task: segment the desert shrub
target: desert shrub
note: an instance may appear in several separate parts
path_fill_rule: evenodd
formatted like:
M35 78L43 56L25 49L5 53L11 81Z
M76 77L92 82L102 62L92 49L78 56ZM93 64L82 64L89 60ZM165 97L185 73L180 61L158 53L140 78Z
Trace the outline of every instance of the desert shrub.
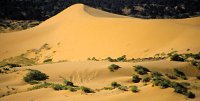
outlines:
M128 91L128 87L126 86L120 86L117 88L124 91Z
M139 90L137 86L131 86L130 89L133 93L139 92Z
M163 89L166 88L167 88L171 86L171 81L161 77L154 77L153 80L153 84L157 86L161 86L159 87Z
M94 91L90 88L82 86L80 88L83 92L88 93L94 93Z
M112 82L111 85L113 88L117 88L118 87L122 85L120 84L119 84L116 82Z
M28 90L34 90L44 88L46 88L52 85L49 83L44 82L44 83L34 86Z
M52 62L53 59L47 59L42 62L44 63L48 63Z
M67 86L60 84L52 84L52 88L55 90L67 90L68 89Z
M117 62L117 60L115 59L110 58L112 57L108 57L104 60L108 60L110 62Z
M111 72L113 72L119 69L120 67L121 69L121 67L115 64L111 64L108 68Z
M145 83L150 81L152 79L150 77L146 76L142 79L142 82L146 82Z
M91 58L88 58L88 60L98 61L99 60L94 57Z
M118 61L122 61L123 62L127 61L126 56L127 55L123 55L123 56L117 58L116 60Z
M151 72L151 76L154 77L159 77L163 76L161 73L157 72Z
M184 61L184 59L181 55L177 54L174 54L170 57L171 61Z
M195 98L196 97L195 94L190 91L185 95L189 98Z
M134 74L132 77L132 82L137 83L139 83L141 79L140 77L139 79L139 76Z
M69 81L65 79L64 82L65 85L68 86L74 86L73 82Z
M170 79L176 79L178 78L174 75L168 74L165 75Z
M174 69L174 72L176 76L181 78L185 80L187 80L187 78L185 74L181 71L177 69Z
M33 83L39 81L45 80L48 79L49 75L48 77L45 73L43 73L37 70L31 70L23 77L25 78L23 78L25 82L29 83Z
M142 66L138 65L133 67L135 67L135 70L138 74L143 75L149 73L147 72L151 72L146 68Z
M174 92L179 93L185 95L186 95L188 91L186 87L185 87L179 83L175 82L172 82L171 85L172 88L174 88Z
M196 78L200 80L200 75L197 75Z

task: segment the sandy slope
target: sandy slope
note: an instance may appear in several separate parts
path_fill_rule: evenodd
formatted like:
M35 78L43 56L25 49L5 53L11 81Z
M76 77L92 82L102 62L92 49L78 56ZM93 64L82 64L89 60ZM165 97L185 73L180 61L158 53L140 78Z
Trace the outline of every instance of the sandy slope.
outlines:
M95 89L106 87L109 87L112 81L116 81L124 85L138 85L142 91L138 93L124 92L117 89L113 90L105 90L91 94L87 95L80 92L80 91L76 92L62 91L55 91L51 89L42 89L25 92L25 88L29 88L32 86L25 83L22 79L26 71L20 71L19 73L7 74L0 77L0 83L1 81L0 88L6 89L3 91L11 91L3 87L7 87L5 86L16 88L18 93L7 96L0 98L0 101L32 101L30 100L37 101L66 101L64 100L73 101L99 101L103 100L108 101L130 101L135 100L144 101L148 101L149 99L157 101L170 101L168 100L177 101L186 101L186 97L182 95L173 92L173 89L169 88L170 89L161 89L158 87L152 87L150 83L150 85L144 86L142 84L134 84L130 82L133 71L133 65L142 65L148 67L152 71L157 71L163 73L172 73L173 68L179 67L180 70L184 70L184 68L190 67L190 71L185 70L186 75L190 78L189 81L199 84L199 80L193 80L193 76L194 76L200 73L200 71L198 71L189 64L187 63L171 62L166 60L164 61L149 62L137 63L125 63L127 62L122 63L118 62L117 64L123 68L113 73L112 73L106 68L113 63L107 62L95 62L91 61L87 62L69 62L52 64L48 64L28 67L22 67L17 69L22 70L27 68L39 70L49 75L50 78L46 82L54 82L61 83L64 81L59 77L61 76L67 79L73 81L77 85L83 85ZM198 101L200 98L200 91L193 90L197 96L193 101Z
M200 17L186 19L176 20L172 19L168 20L167 19L163 20L162 19L154 20L147 20L132 18L125 17L117 15L106 13L102 11L93 9L89 7L85 6L81 4L77 4L68 8L59 14L51 18L40 25L34 28L23 31L13 33L3 34L0 35L0 44L1 48L0 52L1 58L18 55L30 49L37 48L41 47L43 44L48 43L53 47L51 51L57 51L53 56L55 60L63 59L72 60L84 60L88 58L94 56L100 58L104 58L109 56L116 57L123 55L127 55L129 57L141 57L153 55L156 53L167 52L171 51L171 48L183 52L187 49L190 48L192 52L198 52L200 47L199 42L200 34ZM58 46L58 42L60 45Z

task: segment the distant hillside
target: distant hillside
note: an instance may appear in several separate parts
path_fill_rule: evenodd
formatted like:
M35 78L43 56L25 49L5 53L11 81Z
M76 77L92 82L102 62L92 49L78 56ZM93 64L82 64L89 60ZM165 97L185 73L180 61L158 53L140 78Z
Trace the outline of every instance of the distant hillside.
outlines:
M0 19L5 19L26 20L45 20L55 15L64 9L76 3L82 3L90 6L96 8L104 10L110 12L118 14L126 15L131 16L142 18L187 18L193 16L199 16L200 14L200 0L0 0Z

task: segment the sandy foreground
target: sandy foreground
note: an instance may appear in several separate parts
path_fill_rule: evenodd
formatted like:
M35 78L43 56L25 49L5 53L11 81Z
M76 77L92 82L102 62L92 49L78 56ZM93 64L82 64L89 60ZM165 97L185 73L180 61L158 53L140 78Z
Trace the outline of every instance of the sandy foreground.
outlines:
M91 8L81 4L77 4L72 6L55 16L47 20L38 26L27 30L12 33L0 34L0 60L11 57L17 56L26 52L28 57L37 57L39 62L51 57L53 61L68 60L67 62L48 64L43 64L31 66L27 66L16 68L16 72L5 74L0 74L0 96L11 92L11 94L0 98L0 101L130 101L134 100L139 101L185 101L189 100L194 101L200 101L200 81L195 78L196 75L200 74L200 71L187 62L178 62L166 60L152 61L138 62L134 63L130 62L116 62L116 64L122 67L121 69L112 73L106 68L113 63L105 61L86 61L88 57L95 57L102 59L109 56L115 58L122 55L127 55L128 58L146 57L153 56L158 53L169 52L176 50L181 53L185 53L189 48L191 52L195 53L200 51L200 17L184 19L162 19L148 20L133 18L112 14ZM175 93L172 88L162 89L158 87L152 87L151 83L145 86L141 83L136 84L141 91L137 93L133 93L130 91L122 91L118 89L110 90L103 90L90 94L86 94L80 91L72 92L63 90L61 91L56 91L51 88L44 88L30 91L26 91L33 86L23 81L23 77L27 73L27 69L32 69L39 70L49 75L49 79L46 80L46 82L62 83L64 81L60 77L73 81L77 85L83 85L94 89L98 89L110 86L111 82L116 81L125 85L134 85L131 81L131 77L133 73L133 65L141 65L146 67L152 71L156 71L165 74L172 74L174 68L177 68L185 73L189 79L184 82L189 82L194 86L190 90L194 92L197 98L193 99L190 99L180 94ZM48 43L49 49L43 51L40 47ZM34 49L40 49L40 53L33 52Z

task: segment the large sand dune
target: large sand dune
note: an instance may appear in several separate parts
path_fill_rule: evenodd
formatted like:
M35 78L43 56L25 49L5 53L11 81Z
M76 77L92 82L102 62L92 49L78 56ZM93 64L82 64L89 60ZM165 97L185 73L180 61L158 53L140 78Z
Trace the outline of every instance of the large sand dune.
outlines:
M199 42L200 34L200 17L184 19L162 19L148 20L133 18L126 17L112 14L108 13L85 6L81 4L77 4L68 8L59 14L49 19L40 25L34 28L23 31L13 33L1 34L0 37L0 44L1 48L0 52L1 58L18 55L30 49L34 48L38 48L44 44L47 43L53 47L52 50L57 51L53 56L56 61L56 59L79 60L84 60L90 57L94 56L100 58L104 58L110 56L115 57L123 55L127 55L129 57L141 57L154 55L155 53L162 52L168 52L172 49L182 52L189 48L193 52L198 52L200 48ZM61 43L58 47L57 43Z
M23 53L27 53L32 57L36 56L40 58L45 56L53 58L54 61L63 60L72 60L69 62L35 65L26 67L14 68L17 71L5 74L0 74L0 96L6 95L0 98L0 101L134 101L132 100L141 101L200 101L200 94L199 85L200 81L195 78L200 72L200 71L188 62L179 62L166 60L137 62L116 62L116 64L122 67L122 68L115 72L110 72L107 67L113 63L106 61L83 61L90 57L104 58L109 57L117 57L122 55L126 55L131 58L152 56L157 53L170 52L176 50L180 52L186 52L190 48L189 52L199 52L200 48L200 17L184 19L162 19L148 20L128 17L112 14L91 8L81 4L77 4L68 8L59 14L47 20L38 26L27 30L12 33L0 34L0 60L6 58L17 56ZM174 68L177 68L185 73L189 80L184 80L178 79L177 82L188 82L192 85L189 90L195 93L196 97L195 99L189 99L180 94L174 93L173 88L161 89L158 86L152 87L152 83L145 86L141 82L137 84L131 82L131 78L133 73L133 65L141 65L146 67L152 71L159 72L165 74L171 74L174 72ZM33 86L23 81L23 76L27 73L27 69L33 69L41 71L49 75L49 79L45 82L62 83L63 81L62 77L67 79L73 82L77 85L82 85L96 89L110 86L111 82L116 81L124 85L137 85L141 91L137 93L133 93L130 91L122 91L118 89L110 90L102 90L92 94L86 94L80 91L75 92L71 92L64 90L60 91L56 91L50 88L44 88L27 92L27 88L31 88ZM30 52L31 49L39 49L39 52ZM13 59L22 59L18 57ZM45 44L48 44L48 48Z

